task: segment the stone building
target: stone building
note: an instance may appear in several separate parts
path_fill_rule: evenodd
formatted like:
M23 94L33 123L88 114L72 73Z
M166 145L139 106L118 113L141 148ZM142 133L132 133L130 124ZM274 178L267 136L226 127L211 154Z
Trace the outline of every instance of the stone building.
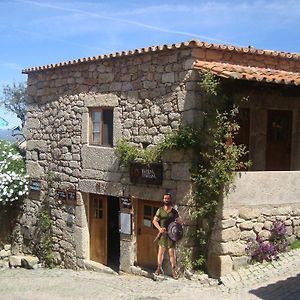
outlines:
M53 223L52 228L53 247L57 263L70 268L85 267L93 261L129 272L134 272L136 266L145 267L155 267L156 261L153 240L157 233L151 224L151 219L165 192L171 192L185 224L186 230L195 226L190 219L188 203L192 192L190 173L192 158L189 153L169 153L163 157L162 163L150 168L135 165L131 171L121 167L115 152L116 142L122 138L143 148L157 144L164 139L165 134L178 127L180 123L197 123L205 112L204 97L199 85L199 70L208 70L220 77L225 88L233 94L250 98L242 104L240 141L246 144L250 150L249 157L253 162L252 169L236 179L235 188L223 202L219 209L210 249L209 270L214 277L230 271L244 261L246 239L257 234L268 238L271 221L278 216L287 223L290 239L300 235L300 177L297 171L300 167L300 88L300 55L281 52L260 50L192 41L184 43L151 47L87 58L23 70L28 76L29 101L26 123L27 153L27 169L32 181L32 189L25 203L23 213L16 228L20 252L30 252L34 249L38 218L43 202L47 198Z

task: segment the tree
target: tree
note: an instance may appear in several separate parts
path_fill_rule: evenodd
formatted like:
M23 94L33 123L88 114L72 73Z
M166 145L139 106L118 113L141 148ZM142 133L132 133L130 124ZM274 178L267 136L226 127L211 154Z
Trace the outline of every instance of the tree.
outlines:
M8 84L3 86L3 91L2 89L3 96L0 100L0 105L4 105L4 106L7 110L12 112L15 113L22 123L22 127L24 127L25 122L26 110L26 105L28 97L27 91L27 87L26 83L15 83L15 82L11 85Z

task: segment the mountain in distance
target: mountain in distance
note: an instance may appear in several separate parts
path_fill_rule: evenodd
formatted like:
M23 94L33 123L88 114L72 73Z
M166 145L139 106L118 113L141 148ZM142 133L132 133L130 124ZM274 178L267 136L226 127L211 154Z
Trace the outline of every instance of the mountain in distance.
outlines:
M14 142L16 141L16 137L12 136L12 129L0 129L0 140L5 140L10 142Z

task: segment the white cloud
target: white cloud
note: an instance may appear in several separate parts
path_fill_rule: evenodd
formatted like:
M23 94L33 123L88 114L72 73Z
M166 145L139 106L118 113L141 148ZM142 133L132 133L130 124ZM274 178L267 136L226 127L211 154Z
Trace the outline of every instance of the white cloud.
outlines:
M8 69L20 71L23 68L18 64L13 62L9 62L1 61L0 59L0 65L3 67Z
M95 18L104 20L111 21L123 24L131 25L151 30L160 32L173 34L178 35L187 36L191 38L196 38L205 39L211 41L216 42L229 43L227 42L210 36L198 34L198 33L189 31L172 29L162 26L154 25L143 22L137 21L131 19L127 19L121 18L112 14L108 14L105 12L101 14L80 9L72 8L64 6L47 3L42 3L34 1L28 0L19 0L19 2L25 3L37 6L42 7L63 11L69 12L73 13L73 17L76 18L84 17L89 18ZM56 19L62 21L63 19L70 20L70 16L65 17L61 16ZM181 6L176 9L183 9L184 7L190 11L190 9L186 6ZM149 10L160 9L160 7L153 7ZM119 15L123 15L122 13Z

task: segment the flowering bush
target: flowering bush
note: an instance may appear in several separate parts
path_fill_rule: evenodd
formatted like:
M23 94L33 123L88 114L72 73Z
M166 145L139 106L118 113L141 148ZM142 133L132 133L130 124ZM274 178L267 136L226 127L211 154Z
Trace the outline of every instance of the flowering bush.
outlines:
M25 173L25 163L23 158L20 154L15 146L5 141L0 141L0 205L9 205L18 200L23 198L27 194L28 190L28 178Z
M276 221L273 223L273 227L271 231L271 236L270 240L274 245L276 248L278 252L286 252L288 249L288 244L285 234L286 236L287 231L286 227L284 223L280 221Z
M284 223L278 220L273 223L271 233L270 241L263 241L258 235L254 241L253 239L249 241L246 247L246 252L250 257L252 261L264 262L264 260L271 261L278 258L278 253L287 251L288 247L288 243L285 235L287 231Z
M246 253L250 256L252 261L254 261L263 262L264 260L268 261L272 261L272 260L277 258L278 257L278 253L276 247L270 242L266 242L262 240L258 235L255 240L251 240L247 245L246 249Z

